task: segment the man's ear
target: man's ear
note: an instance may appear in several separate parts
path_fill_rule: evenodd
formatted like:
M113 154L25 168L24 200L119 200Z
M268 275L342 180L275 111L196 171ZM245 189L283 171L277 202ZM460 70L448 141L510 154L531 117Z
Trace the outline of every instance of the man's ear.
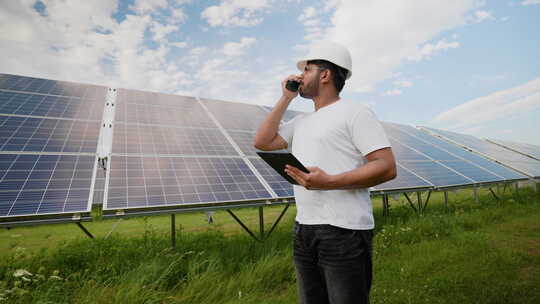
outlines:
M321 81L324 83L330 82L331 80L331 71L328 69L324 69L326 70L321 71L320 76Z

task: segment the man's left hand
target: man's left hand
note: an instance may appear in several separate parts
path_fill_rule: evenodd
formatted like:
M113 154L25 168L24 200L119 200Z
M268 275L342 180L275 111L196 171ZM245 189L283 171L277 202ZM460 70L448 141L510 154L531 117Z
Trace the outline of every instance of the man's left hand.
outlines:
M286 165L285 172L301 185L309 190L316 189L332 189L332 176L328 174L320 168L316 167L306 167L310 173L306 173L299 169L290 165Z

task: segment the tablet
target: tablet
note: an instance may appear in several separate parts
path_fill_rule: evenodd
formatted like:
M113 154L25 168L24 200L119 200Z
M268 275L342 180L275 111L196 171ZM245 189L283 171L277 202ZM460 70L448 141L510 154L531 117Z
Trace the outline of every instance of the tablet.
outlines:
M309 173L309 172L299 160L291 153L267 152L257 152L258 155L266 162L277 172L290 183L298 185L298 183L284 171L287 164L296 167L304 172Z

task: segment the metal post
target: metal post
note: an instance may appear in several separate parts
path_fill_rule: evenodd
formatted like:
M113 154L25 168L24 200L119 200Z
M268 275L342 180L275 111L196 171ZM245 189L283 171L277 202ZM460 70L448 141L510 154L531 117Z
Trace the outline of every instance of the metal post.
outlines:
M448 209L448 191L444 191L444 196L445 208Z
M264 240L264 217L263 208L261 205L259 208L259 216L260 234L260 239L263 240Z
M473 187L474 196L476 204L477 203L479 203L478 195L477 190L477 188L475 187Z
M417 194L417 199L418 211L421 212L422 212L422 203L421 192L420 191L416 192Z
M383 216L388 216L389 214L389 201L387 193L382 195L383 209Z
M176 247L176 237L175 220L175 214L171 214L171 236L172 248L175 249Z

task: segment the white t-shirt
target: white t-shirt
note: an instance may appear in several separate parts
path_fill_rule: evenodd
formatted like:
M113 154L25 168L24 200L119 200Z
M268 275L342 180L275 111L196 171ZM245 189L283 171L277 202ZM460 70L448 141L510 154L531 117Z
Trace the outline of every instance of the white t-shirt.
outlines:
M340 100L314 112L299 115L292 120L281 125L278 134L286 140L296 158L307 167L315 166L320 168L330 175L337 174L352 170L363 165L366 161L364 156L374 151L390 146L383 128L372 111L361 104L344 100ZM365 230L375 228L369 189L363 188L348 190L308 190L301 186L294 185L294 190L297 209L296 220L302 224L328 224L344 228Z

